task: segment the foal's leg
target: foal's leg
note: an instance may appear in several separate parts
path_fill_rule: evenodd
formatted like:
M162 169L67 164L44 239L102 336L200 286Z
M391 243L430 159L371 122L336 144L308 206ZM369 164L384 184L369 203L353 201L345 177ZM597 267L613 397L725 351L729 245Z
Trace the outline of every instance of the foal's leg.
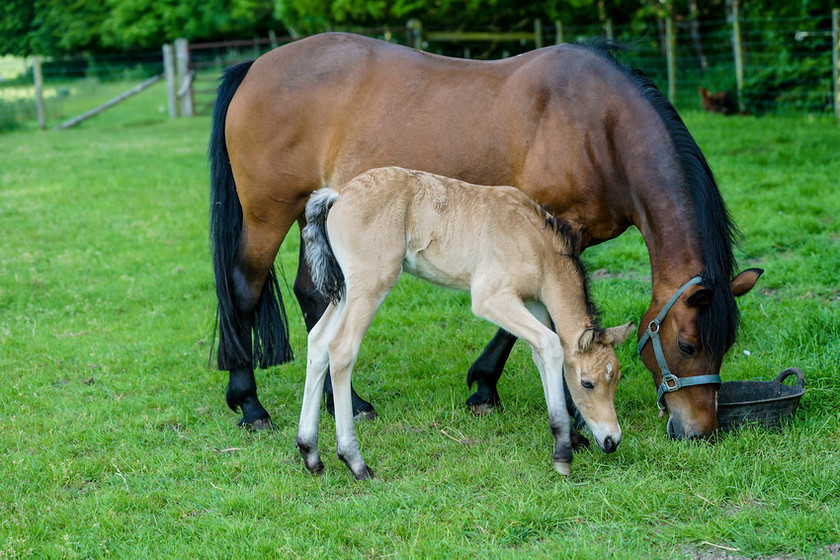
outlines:
M395 279L387 284L363 288L348 286L345 306L329 344L329 365L334 389L336 430L337 436L337 455L350 469L358 480L371 479L375 474L365 463L360 452L354 426L350 385L352 373L363 337L369 328L374 315L399 276L398 271Z
M489 284L485 290L480 283L475 283L472 295L472 304L474 313L495 323L515 336L524 340L531 345L535 363L540 372L547 404L550 427L555 440L554 451L552 456L555 469L561 474L566 475L570 474L573 454L570 439L570 424L562 382L564 353L558 336L533 315L517 295L503 291L497 291Z
M305 247L303 238L301 235L300 244L299 266L294 284L294 291L300 305L307 330L311 331L323 314L327 307L327 301L316 289L312 280L310 271L304 257ZM351 386L351 391L354 416L358 419L374 419L376 415L373 405L360 397ZM324 388L326 396L326 407L329 414L334 414L333 390L330 376L327 376ZM304 225L301 219L301 231Z
M307 365L305 385L296 445L302 456L307 469L314 474L320 474L323 470L323 464L320 459L318 448L318 424L320 408L324 384L329 364L328 345L334 333L343 305L340 301L338 307L330 305L320 320L309 332L307 348Z
M570 439L573 451L577 451L582 449L589 448L590 441L578 431L583 427L585 423L580 413L572 400L566 381L565 376L563 376L563 389L565 400L567 410L570 416L574 418L570 428ZM536 302L529 302L525 304L528 310L542 323L553 330L553 324L551 320L549 312L543 304Z

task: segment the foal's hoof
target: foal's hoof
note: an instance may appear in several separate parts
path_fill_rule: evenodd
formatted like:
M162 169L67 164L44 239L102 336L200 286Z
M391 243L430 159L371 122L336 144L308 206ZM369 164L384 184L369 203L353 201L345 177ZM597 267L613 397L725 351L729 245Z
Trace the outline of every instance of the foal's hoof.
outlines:
M375 478L374 472L366 465L364 465L364 468L358 472L353 473L356 479L361 481L365 480L369 480Z
M324 473L324 464L319 460L315 464L311 466L305 463L307 469L312 475L319 476Z
M569 476L571 473L571 463L563 461L555 460L554 465L555 470L560 474L564 476Z
M275 425L271 420L269 416L266 416L247 423L244 418L239 422L238 426L253 432L269 431L277 429Z

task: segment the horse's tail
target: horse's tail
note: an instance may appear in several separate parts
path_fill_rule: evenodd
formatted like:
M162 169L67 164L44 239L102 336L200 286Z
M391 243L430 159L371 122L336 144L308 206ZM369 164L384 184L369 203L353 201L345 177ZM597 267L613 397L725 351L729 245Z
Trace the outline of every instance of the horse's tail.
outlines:
M332 249L326 227L326 220L332 206L339 197L338 193L328 188L323 188L314 192L307 203L305 210L305 216L307 224L302 231L302 236L305 246L305 259L311 273L313 282L319 292L323 294L329 301L335 304L343 298L345 291L345 281L343 273Z
M236 91L253 63L249 61L229 68L223 76L217 91L217 97L214 109L208 154L210 165L211 192L210 225L211 248L218 303L218 318L219 336L218 365L221 370L248 364L255 364L263 368L288 361L293 358L288 338L288 325L283 305L276 272L273 266L270 270L258 302L253 325L253 348L245 348L239 335L241 323L237 315L233 296L234 284L231 276L240 242L243 220L242 210L236 189L225 140L225 121L228 107Z

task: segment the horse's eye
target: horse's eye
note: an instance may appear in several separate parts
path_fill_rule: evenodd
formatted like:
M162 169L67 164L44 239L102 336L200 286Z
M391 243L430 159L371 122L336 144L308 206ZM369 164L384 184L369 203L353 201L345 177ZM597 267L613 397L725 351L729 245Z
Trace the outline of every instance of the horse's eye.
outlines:
M682 341L678 341L678 347L681 352L687 356L693 356L696 352L697 348L693 345L686 343Z
M583 380L582 379L581 384L584 389L590 389L588 390L594 389L595 386L593 382L587 380Z

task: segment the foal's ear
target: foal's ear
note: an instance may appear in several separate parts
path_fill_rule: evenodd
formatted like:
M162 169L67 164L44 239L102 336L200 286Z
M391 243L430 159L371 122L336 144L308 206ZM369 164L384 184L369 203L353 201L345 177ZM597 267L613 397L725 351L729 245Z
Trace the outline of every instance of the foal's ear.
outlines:
M635 329L635 325L632 321L623 325L605 329L602 336L602 342L614 347L624 342L632 333Z
M577 352L580 353L586 353L590 348L595 338L596 332L595 328L586 328L580 336L576 344Z

